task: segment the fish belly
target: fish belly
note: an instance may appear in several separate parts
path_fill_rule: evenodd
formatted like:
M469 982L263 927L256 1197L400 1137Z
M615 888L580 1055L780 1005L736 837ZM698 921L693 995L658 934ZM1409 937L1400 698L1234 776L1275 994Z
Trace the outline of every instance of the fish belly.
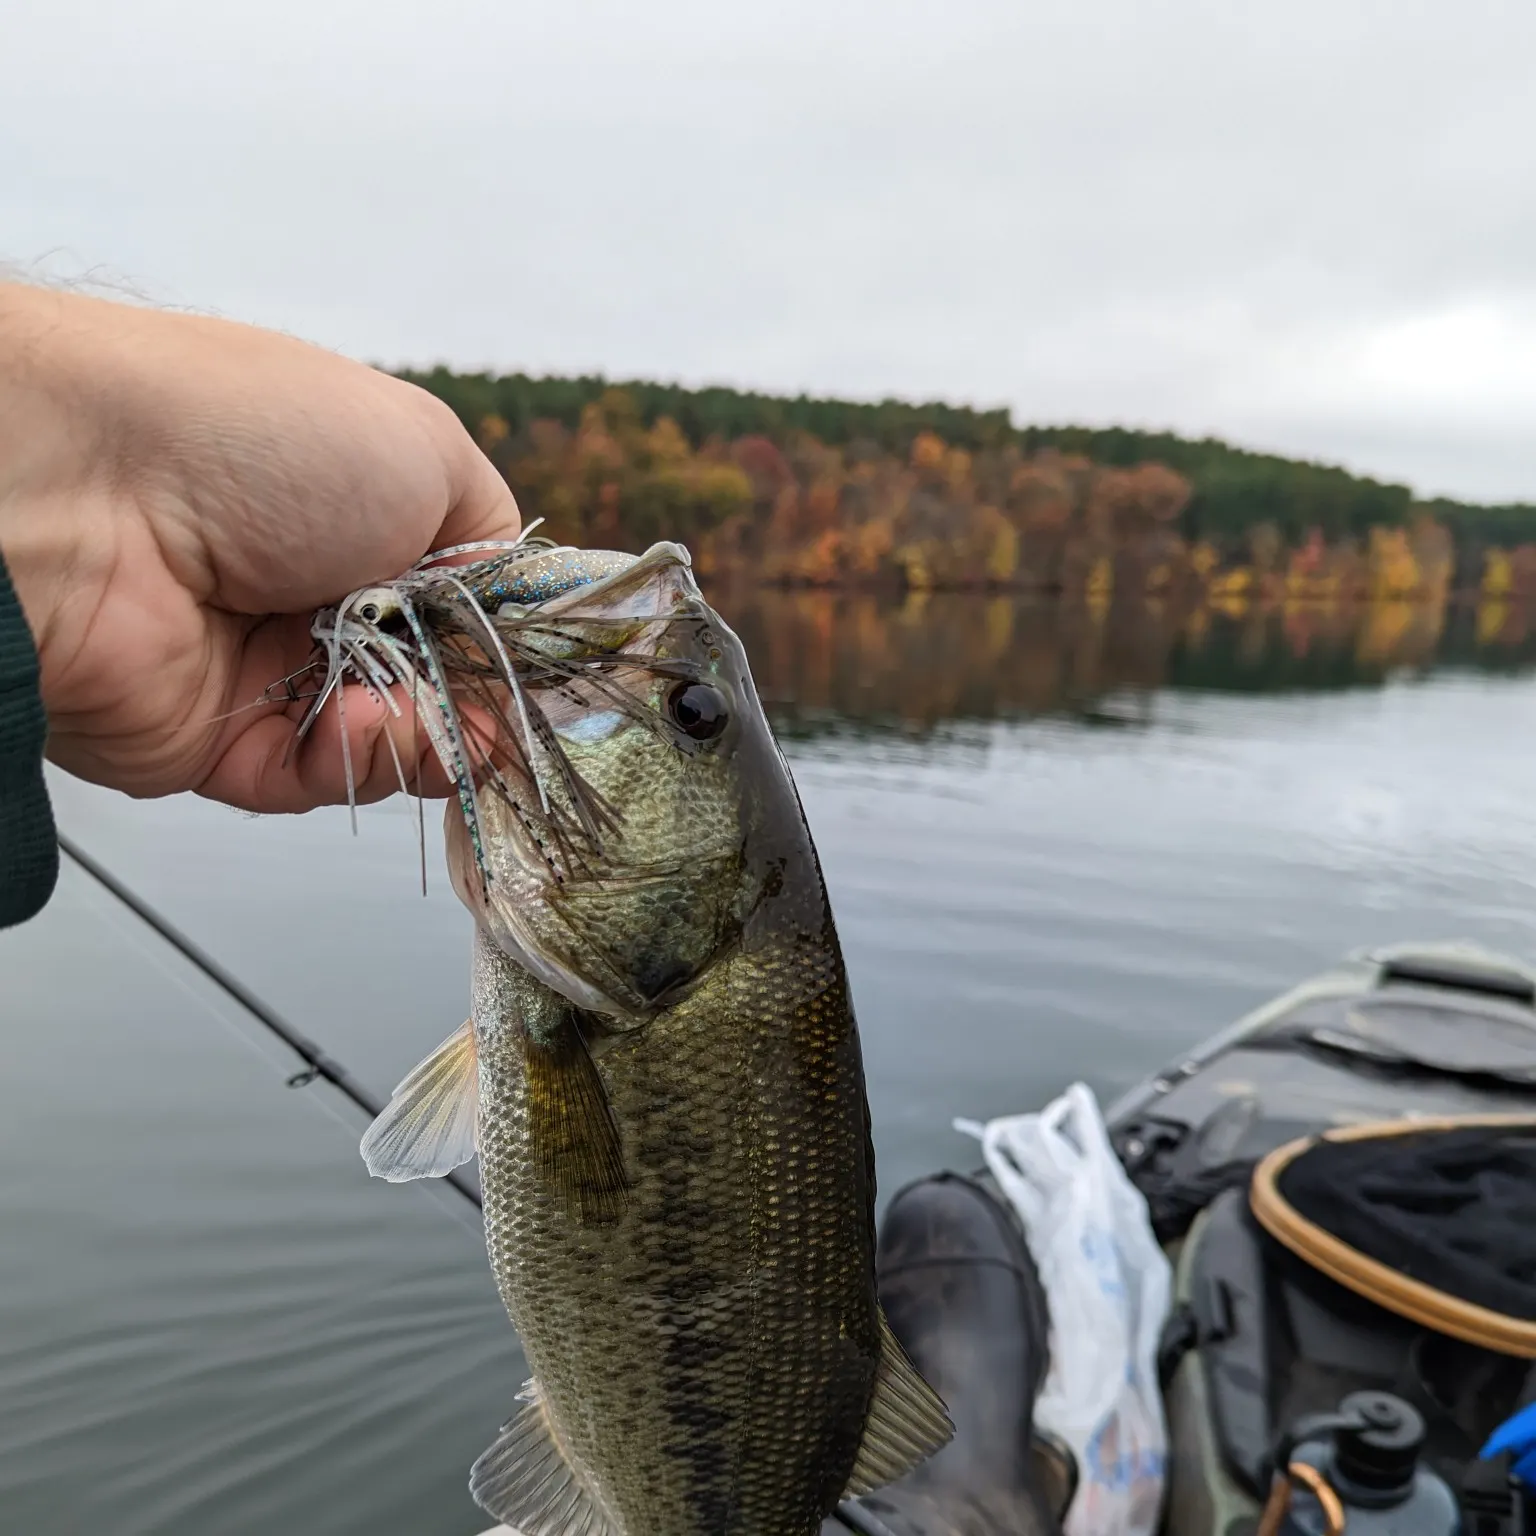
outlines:
M479 1145L489 1254L504 1302L524 1345L556 1444L615 1532L634 1536L809 1536L837 1500L850 1474L868 1409L879 1348L865 1116L856 1041L842 996L804 1002L787 1021L730 1009L743 979L722 976L683 1005L606 1049L598 1061L620 1134L630 1189L618 1217L604 1224L583 1223L533 1161L520 1044L514 1030L482 1031Z

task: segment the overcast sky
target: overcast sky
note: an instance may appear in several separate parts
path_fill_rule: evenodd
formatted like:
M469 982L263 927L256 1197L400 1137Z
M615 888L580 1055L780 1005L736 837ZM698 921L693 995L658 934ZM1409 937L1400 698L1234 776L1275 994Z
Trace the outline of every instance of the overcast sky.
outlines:
M1019 420L1117 422L1218 435L1472 498L1536 498L1536 9L1513 0L956 0L942 7L901 0L557 0L260 0L16 0L0 7L0 257L65 276L100 267L158 299L281 327L370 361L622 375L1011 406Z

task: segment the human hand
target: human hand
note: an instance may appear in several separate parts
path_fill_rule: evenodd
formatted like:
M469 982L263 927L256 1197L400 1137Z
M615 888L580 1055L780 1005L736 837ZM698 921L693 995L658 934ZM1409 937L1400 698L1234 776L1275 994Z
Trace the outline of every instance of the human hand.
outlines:
M310 613L360 587L394 577L433 547L516 536L520 518L511 492L447 408L420 389L302 342L251 327L0 283L0 547L38 646L51 759L75 774L144 797L189 790L256 812L295 812L346 799L338 711L328 709L302 744L294 745L301 709L275 702L243 709L308 659ZM426 794L445 794L449 785L426 741L360 686L348 689L345 726L361 802L381 798L399 785L386 734Z

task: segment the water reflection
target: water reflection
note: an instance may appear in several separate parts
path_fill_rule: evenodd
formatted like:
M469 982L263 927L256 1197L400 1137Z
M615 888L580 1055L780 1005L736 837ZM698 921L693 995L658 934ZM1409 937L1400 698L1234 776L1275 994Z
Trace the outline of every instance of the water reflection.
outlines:
M1456 668L1508 673L1536 668L1536 634L1522 608L1492 601L1479 607L1392 602L1364 605L1199 608L1191 613L1135 598L1100 607L1086 603L1049 603L1007 595L915 592L903 595L735 587L709 594L745 641L759 689L778 729L791 739L849 729L925 735L944 722L1065 714L1091 724L1135 724L1146 716L1149 696L1161 687L1265 693L1379 687L1391 676Z

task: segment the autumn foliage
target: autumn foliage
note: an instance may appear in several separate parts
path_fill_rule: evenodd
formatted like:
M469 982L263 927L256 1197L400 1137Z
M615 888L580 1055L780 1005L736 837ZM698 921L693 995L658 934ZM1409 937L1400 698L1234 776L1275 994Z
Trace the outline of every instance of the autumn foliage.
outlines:
M687 542L702 573L808 586L899 586L911 589L951 588L1082 587L1103 563L1145 585L1170 568L1181 550L1176 521L1191 497L1187 480L1163 466L1107 467L1049 449L1028 456L1016 444L975 452L949 445L932 431L918 432L903 456L862 441L836 447L797 431L780 444L759 433L693 445L670 416L645 424L626 392L612 389L584 408L574 431L554 420L535 420L516 433L494 414L477 423L478 439L516 491L526 516L544 518L549 536L572 543L637 548L662 537Z
M1247 452L1218 442L1114 430L1014 428L1004 413L886 402L871 405L642 384L611 386L598 379L461 376L441 371L409 376L449 401L514 488L527 518L542 517L550 536L574 543L638 549L661 537L686 542L702 575L814 588L1046 590L1106 601L1116 590L1205 599L1226 605L1293 600L1443 598L1454 590L1476 590L1508 600L1536 597L1536 508L1414 503L1408 491L1334 468Z

